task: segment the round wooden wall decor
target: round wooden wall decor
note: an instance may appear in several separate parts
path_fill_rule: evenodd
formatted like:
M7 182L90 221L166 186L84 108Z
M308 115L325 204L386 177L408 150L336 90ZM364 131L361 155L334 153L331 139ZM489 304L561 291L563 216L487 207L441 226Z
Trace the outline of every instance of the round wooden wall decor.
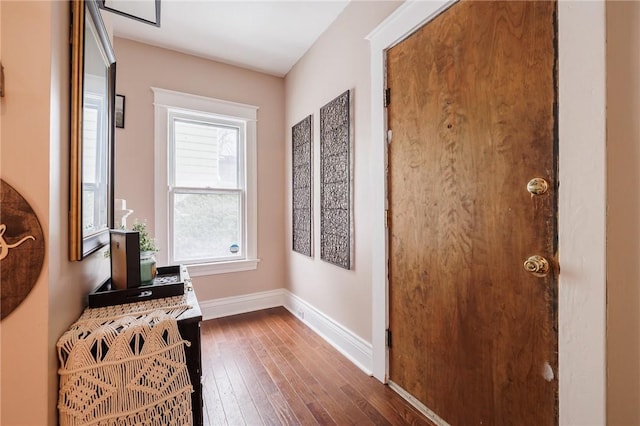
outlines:
M43 231L35 213L23 197L12 187L0 178L0 288L1 296L0 319L7 317L27 296L35 284L41 271L44 259L45 245Z

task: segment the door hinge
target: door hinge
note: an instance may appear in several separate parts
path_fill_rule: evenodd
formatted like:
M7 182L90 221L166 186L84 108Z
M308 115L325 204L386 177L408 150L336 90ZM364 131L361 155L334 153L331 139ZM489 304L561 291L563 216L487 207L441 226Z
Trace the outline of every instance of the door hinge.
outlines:
M384 107L388 107L390 105L390 101L391 93L390 88L386 88L384 92Z
M385 228L388 228L388 209L385 209L384 216L384 222Z
M392 334L390 329L387 329L386 332L386 344L388 348L391 348L392 346Z

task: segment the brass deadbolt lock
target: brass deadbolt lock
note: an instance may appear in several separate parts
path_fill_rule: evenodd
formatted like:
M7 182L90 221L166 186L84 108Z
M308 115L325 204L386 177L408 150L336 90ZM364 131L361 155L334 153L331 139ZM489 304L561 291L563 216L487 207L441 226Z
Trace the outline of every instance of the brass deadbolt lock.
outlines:
M528 182L527 187L527 191L532 195L541 195L548 191L549 186L546 180L542 178L533 178Z

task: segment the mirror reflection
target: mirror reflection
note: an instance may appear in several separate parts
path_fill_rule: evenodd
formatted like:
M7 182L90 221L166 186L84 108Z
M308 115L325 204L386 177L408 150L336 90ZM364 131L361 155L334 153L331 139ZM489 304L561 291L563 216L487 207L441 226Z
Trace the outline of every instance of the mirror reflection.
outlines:
M70 260L80 260L106 245L109 240L109 229L112 225L113 215L112 157L113 147L113 116L115 92L115 57L95 0L87 0L82 2L73 2L72 81L72 106L71 117L72 133L71 142L70 201Z
M108 167L109 159L105 157L108 151L108 89L107 60L97 42L98 36L88 15L85 15L84 84L83 96L82 145L82 237L86 238L108 228L107 206L108 192Z

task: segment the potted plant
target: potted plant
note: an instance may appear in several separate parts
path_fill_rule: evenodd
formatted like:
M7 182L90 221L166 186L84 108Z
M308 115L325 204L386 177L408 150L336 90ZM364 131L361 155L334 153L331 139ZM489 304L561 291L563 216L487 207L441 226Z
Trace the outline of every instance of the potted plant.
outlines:
M141 284L149 284L153 282L153 280L157 274L155 254L158 250L154 239L150 236L146 227L146 222L140 222L136 220L132 227L132 231L139 232L140 259L140 266Z

